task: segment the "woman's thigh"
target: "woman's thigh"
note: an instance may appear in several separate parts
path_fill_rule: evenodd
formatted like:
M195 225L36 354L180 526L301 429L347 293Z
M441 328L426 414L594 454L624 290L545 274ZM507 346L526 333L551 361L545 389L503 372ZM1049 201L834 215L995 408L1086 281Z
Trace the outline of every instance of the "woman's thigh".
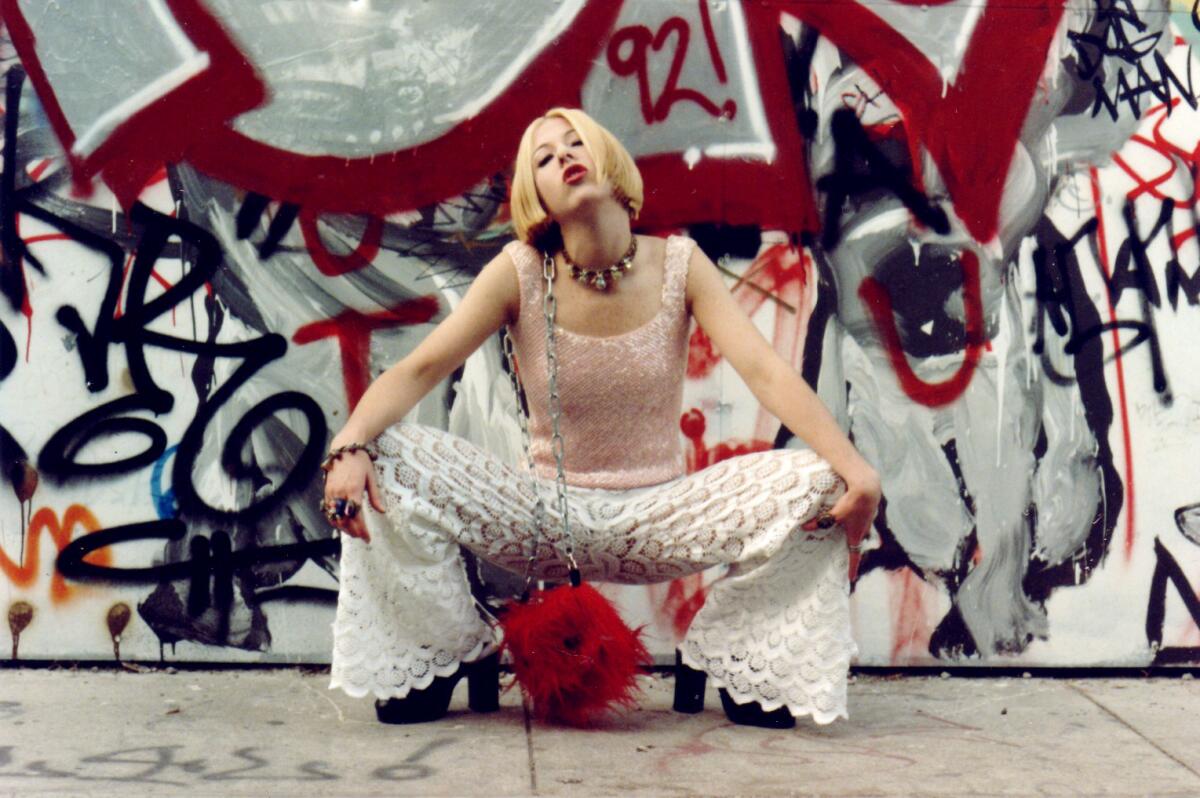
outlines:
M833 505L845 487L826 462L808 450L769 450L735 457L667 483L620 492L582 491L576 493L581 521L577 535L581 564L593 577L607 581L638 583L665 581L719 565L740 565L742 571L762 562L777 552L790 535L827 536L835 531L806 532L799 527Z

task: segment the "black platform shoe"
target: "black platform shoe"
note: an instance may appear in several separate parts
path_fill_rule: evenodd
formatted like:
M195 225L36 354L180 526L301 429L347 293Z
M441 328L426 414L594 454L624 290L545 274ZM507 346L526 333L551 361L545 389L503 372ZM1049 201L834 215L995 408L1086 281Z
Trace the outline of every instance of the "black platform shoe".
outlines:
M737 704L723 687L719 692L723 708L728 719L734 724L779 729L795 727L795 720L785 706L767 713L758 702ZM681 654L677 649L676 655L673 709L678 712L691 714L703 711L706 680L706 674L683 664Z
M692 668L682 663L681 653L677 648L675 660L675 678L673 708L676 712L691 714L699 713L703 710L706 681L706 673Z
M723 708L728 719L735 724L765 728L780 729L793 728L796 724L795 719L785 706L769 712L765 711L759 703L755 702L740 704L735 702L723 687L719 692Z
M457 671L450 676L434 678L427 688L411 691L406 697L375 701L377 718L380 722L392 724L405 724L429 722L442 718L446 714L456 684L464 675L468 680L468 706L472 711L483 713L497 711L499 707L499 653L495 652L487 657L470 663L462 663Z

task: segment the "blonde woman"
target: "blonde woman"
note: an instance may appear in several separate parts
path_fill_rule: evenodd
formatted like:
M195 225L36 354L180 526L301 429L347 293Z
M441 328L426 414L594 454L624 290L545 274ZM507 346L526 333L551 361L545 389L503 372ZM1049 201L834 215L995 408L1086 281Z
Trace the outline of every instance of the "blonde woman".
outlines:
M631 228L644 199L641 177L631 157L611 134L580 110L558 108L533 121L522 136L516 160L510 208L518 238L485 266L457 307L406 357L376 378L330 446L324 503L329 520L344 533L331 684L357 696L374 694L379 720L399 723L432 720L444 714L457 679L468 675L471 707L482 712L496 707L496 641L474 607L458 546L513 572L525 573L534 539L534 479L545 497L554 497L557 468L551 440L543 286L544 259L552 261L563 458L576 558L585 579L630 583L662 581L726 564L677 652L676 709L701 710L705 677L719 686L725 712L736 723L785 728L805 714L822 724L846 715L846 673L855 649L849 630L849 578L880 499L880 482L803 379L777 355L732 298L714 264L686 237L635 236ZM398 422L420 399L506 324L511 331L527 402L535 477L512 468L448 432ZM733 458L686 475L679 424L689 323L694 319L757 396L810 450L772 450ZM567 570L558 518L551 511L533 569L538 578L563 579Z

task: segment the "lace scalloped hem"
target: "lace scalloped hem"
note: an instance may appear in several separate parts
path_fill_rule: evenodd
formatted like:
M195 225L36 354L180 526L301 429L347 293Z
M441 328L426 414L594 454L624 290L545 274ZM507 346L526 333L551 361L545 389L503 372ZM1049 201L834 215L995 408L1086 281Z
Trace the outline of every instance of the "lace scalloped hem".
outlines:
M785 698L773 699L766 699L756 693L737 689L730 681L706 672L708 684L715 688L726 690L735 703L740 704L757 702L767 713L786 706L792 716L797 718L810 717L815 724L822 726L830 725L838 719L849 720L845 691L845 677L830 681L828 690L814 691L825 695L841 693L840 697L833 700L833 709L823 710L814 705L811 692L806 703L789 703ZM693 669L704 671L702 664L691 657L685 649L681 649L681 657L683 664ZM849 662L857 652L857 646L851 644L844 654L847 671Z
M385 683L374 677L392 667L364 669L366 678L352 678L351 674L358 669L353 665L340 664L331 673L328 689L340 689L349 696L356 699L372 696L378 699L403 698L414 690L422 690L428 688L435 678L451 676L458 671L461 664L470 663L488 656L498 648L494 641L482 640L460 659L451 659L447 664L438 665L431 660L420 677L416 677L402 686L394 683Z

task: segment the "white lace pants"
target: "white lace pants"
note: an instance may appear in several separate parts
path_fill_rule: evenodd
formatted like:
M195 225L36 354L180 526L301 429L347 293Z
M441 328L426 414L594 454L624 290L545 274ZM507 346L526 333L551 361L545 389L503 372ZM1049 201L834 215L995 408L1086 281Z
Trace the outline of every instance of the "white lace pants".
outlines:
M850 633L847 547L841 530L807 533L799 526L830 507L845 488L826 463L810 451L773 450L740 456L662 484L620 491L567 487L576 559L586 579L637 584L665 581L724 564L728 573L714 584L681 645L684 663L703 671L738 702L757 701L768 711L782 706L823 724L846 715L846 674L856 648ZM427 427L399 423L378 438L376 470L387 508L385 515L365 509L371 543L344 536L330 685L355 696L402 697L492 650L494 630L476 612L458 547L522 575L533 543L534 493L530 478L457 436ZM539 578L565 580L567 570L552 481L539 481L550 527L543 534L536 573Z

